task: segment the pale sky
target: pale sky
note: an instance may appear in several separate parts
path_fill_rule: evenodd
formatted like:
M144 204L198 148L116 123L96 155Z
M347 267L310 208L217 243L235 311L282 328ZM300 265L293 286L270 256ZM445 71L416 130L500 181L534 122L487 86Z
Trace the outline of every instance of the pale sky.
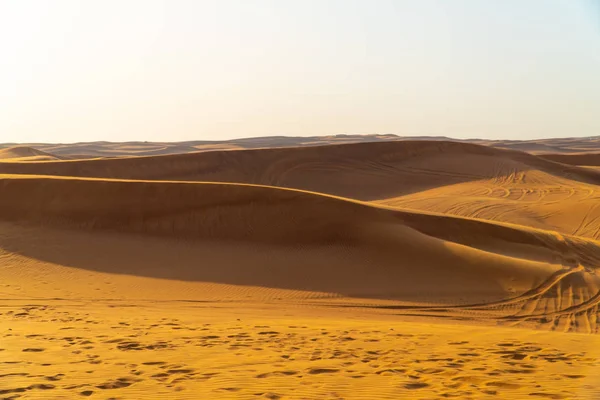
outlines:
M600 0L294 0L217 0L211 1L93 0L0 0L0 142L53 142L149 140L168 141L233 138L274 135L310 136L314 135L382 133L516 139L600 135Z

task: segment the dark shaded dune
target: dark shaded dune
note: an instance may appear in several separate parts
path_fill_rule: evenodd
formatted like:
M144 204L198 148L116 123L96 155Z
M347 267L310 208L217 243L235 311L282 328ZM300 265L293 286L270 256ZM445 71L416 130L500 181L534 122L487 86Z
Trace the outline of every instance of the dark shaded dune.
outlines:
M206 152L165 156L71 161L67 162L28 164L0 164L0 173L153 180L208 181L258 184L302 189L364 200L375 200L403 195L441 186L508 175L532 169L538 169L555 175L590 183L600 183L600 174L595 171L557 163L524 153L464 143L441 141L397 141L306 147Z
M565 164L583 166L600 166L600 153L584 153L582 154L546 154L540 155L540 157L549 160Z
M0 218L6 220L35 222L44 225L143 233L184 238L188 237L213 240L246 240L284 244L288 242L315 242L335 240L336 231L319 230L321 224L330 224L330 220L338 220L343 223L341 216L348 212L348 208L361 210L363 206L351 202L295 191L236 184L112 180L22 176L18 178L0 178L1 197L0 202ZM310 208L315 210L305 216L308 224L293 227L295 209L299 205L306 213ZM323 201L327 204L336 203L342 207L322 208ZM381 213L370 211L368 218L375 217Z

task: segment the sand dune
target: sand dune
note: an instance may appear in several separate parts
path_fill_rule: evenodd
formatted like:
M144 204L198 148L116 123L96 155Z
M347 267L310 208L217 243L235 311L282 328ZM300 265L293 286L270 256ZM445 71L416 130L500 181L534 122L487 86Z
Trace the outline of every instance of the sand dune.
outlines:
M560 332L597 333L599 329L600 281L596 272L600 261L600 172L586 165L595 155L536 155L475 144L444 141L393 141L246 150L239 147L268 145L263 137L240 144L195 143L178 148L153 144L82 144L70 150L100 158L87 160L50 160L38 150L18 148L0 150L5 158L0 164L0 316L8 328L0 332L1 396L32 398L63 398L109 396L138 399L151 393L164 398L293 398L510 398L597 398L597 338ZM341 142L357 140L351 136L326 139ZM567 153L569 142L553 142ZM171 151L187 154L156 155Z
M597 203L600 175L597 170L562 164L525 153L491 148L473 144L439 141L404 141L387 143L366 143L312 147L210 152L167 156L74 161L38 164L2 163L0 173L53 175L127 179L229 182L258 184L301 189L367 201L394 207L434 212L506 222L595 239L600 237L600 208Z
M270 187L234 184L107 180L24 176L12 176L1 179L0 218L7 221L24 222L47 228L73 228L91 231L131 233L221 244L227 247L216 252L203 247L187 250L179 248L177 243L159 247L163 256L155 254L156 242L148 242L149 249L143 257L137 250L133 259L120 250L116 259L104 257L104 263L74 263L76 267L146 276L278 288L356 297L423 301L427 303L459 302L482 303L514 297L542 284L560 271L576 274L578 283L568 283L592 292L596 281L588 271L600 260L598 243L538 230L475 220L381 208L364 203L308 192ZM41 244L29 246L4 240L5 251L64 265L73 265L68 255L48 257ZM77 249L85 254L97 254L98 250L83 251L96 243L91 238L86 242L74 237L69 242L78 243ZM165 270L153 262L174 256L178 257L178 268ZM195 261L207 257L212 260L209 269L193 266ZM110 249L129 240L126 236L114 238ZM263 246L269 250L248 252L248 246ZM131 268L137 258L145 268ZM140 248L133 242L125 248ZM215 272L212 265L220 265L219 272Z
M152 234L209 241L286 246L293 248L337 246L340 255L349 248L367 251L357 264L372 265L371 257L388 254L376 264L389 266L389 272L407 284L391 284L385 272L380 283L347 291L333 287L319 287L318 291L363 296L407 298L422 290L435 292L448 299L448 293L468 293L472 276L491 297L527 290L560 266L593 268L598 259L594 239L600 236L600 212L596 190L600 175L596 171L558 163L524 153L463 143L437 141L407 142L369 143L311 147L209 152L166 156L28 163L1 163L0 172L12 173L1 180L0 218L9 221L32 222L53 227L108 229L139 234ZM496 271L486 284L481 272L469 271L482 261ZM364 271L357 279L344 275L342 285L357 287L369 274ZM515 278L512 285L498 282L500 276ZM435 269L435 265L453 266L455 271ZM92 177L96 179L76 179L72 176ZM424 276L411 272L416 267ZM260 280L255 285L268 285ZM303 281L320 279L305 277ZM443 291L437 286L445 282ZM578 208L570 207L577 200ZM489 223L482 220L510 223ZM396 261L403 254L404 262Z

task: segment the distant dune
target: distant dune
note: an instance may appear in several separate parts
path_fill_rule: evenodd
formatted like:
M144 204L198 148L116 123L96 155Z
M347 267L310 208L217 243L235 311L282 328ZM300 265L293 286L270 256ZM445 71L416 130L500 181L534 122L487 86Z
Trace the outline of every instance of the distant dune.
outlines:
M6 161L13 162L36 161L53 161L62 159L62 157L59 157L52 154L29 147L23 146L17 146L1 149L0 147L0 162Z
M66 144L48 144L40 143L26 144L28 146L54 154L74 158L103 158L176 154L188 153L202 151L284 147L293 147L380 141L386 141L400 139L395 135L334 135L319 137L297 137L275 136L239 139L220 141L209 141L161 142L89 142ZM0 144L0 148L16 146L14 144Z
M400 141L451 141L484 145L491 147L510 149L538 154L555 153L563 154L593 152L600 147L600 137L562 138L526 140L457 139L441 136L400 136L391 134L352 135L346 134L339 135L304 137L276 136L246 138L217 141L200 140L177 142L107 142L101 141L64 144L52 144L42 143L18 144L22 146L27 146L59 156L67 157L71 159L127 157L136 156L146 156L189 153L201 151L249 149L287 147L307 147L340 144ZM16 146L16 144L0 144L0 149Z

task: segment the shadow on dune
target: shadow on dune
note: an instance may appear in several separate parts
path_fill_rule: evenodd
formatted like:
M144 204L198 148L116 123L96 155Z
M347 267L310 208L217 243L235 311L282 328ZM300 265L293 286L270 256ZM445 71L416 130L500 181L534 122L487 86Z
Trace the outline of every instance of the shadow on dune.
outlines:
M467 299L479 301L500 299L510 295L496 279L498 265L490 270L485 266L476 266L477 260L464 255L448 252L443 243L427 237L411 236L412 243L400 243L388 237L388 243L383 242L383 237L361 243L346 241L324 245L314 244L298 246L257 244L234 242L187 241L110 232L95 232L35 227L1 223L2 235L0 246L4 251L47 263L86 270L116 274L162 279L272 288L333 294L352 297L425 301L463 302ZM35 263L26 268L37 268Z

